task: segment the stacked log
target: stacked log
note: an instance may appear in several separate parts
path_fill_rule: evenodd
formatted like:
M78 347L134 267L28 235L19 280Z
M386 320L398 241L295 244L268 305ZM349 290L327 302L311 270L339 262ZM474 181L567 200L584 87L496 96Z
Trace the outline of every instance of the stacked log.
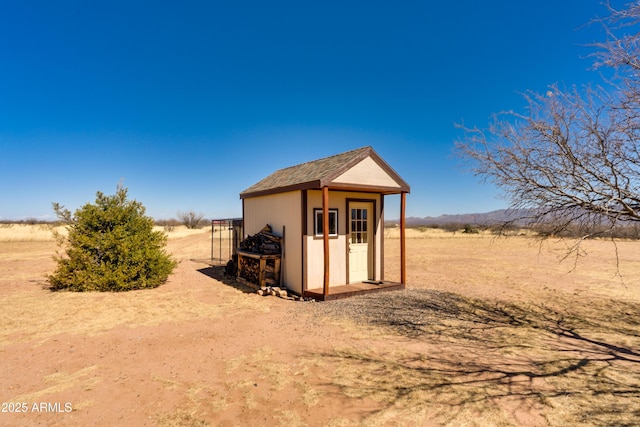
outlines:
M269 286L278 286L280 282L280 268L281 238L273 234L270 226L266 225L262 230L253 236L249 236L242 241L239 246L242 259L237 259L235 265L238 278L262 287ZM228 270L233 269L228 266Z
M249 282L254 283L259 283L260 271L259 266L260 262L256 259L246 258L243 262L242 269L240 272L241 277Z
M267 287L262 287L261 289L257 290L257 294L262 296L266 296L270 295L279 297L283 298L287 298L288 294L286 290L279 287L273 287L269 286Z
M251 283L260 284L260 260L251 258L244 257L242 265L242 268L240 272L240 277ZM275 266L276 260L266 260L264 282L263 280L263 285L270 286L277 286L279 282Z
M270 226L266 225L260 232L252 236L249 236L240 243L240 249L250 252L270 255L273 254L281 254L281 238L273 234Z
M280 272L276 272L275 260L267 260L265 267L265 277L264 284L268 286L276 286L279 284L279 280L276 280L277 275Z

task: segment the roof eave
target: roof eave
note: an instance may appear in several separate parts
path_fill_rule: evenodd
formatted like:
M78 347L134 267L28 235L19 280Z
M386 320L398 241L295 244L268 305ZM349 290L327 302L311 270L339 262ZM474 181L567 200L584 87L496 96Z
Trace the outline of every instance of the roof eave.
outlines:
M320 180L315 180L307 182L286 186L272 188L261 190L251 191L247 191L240 193L240 199L262 196L281 193L292 191L296 191L308 189L321 189L322 187Z
M394 187L386 186L375 186L363 184L364 185L352 184L334 183L327 185L330 190L339 191L365 192L374 193L378 193L388 195L406 193L410 193L410 188L407 186Z
M398 187L377 186L339 183L324 183L318 180L300 184L275 188L240 193L240 199L270 195L292 191L309 190L320 190L325 186L334 191L344 191L357 192L378 193L388 195L406 193L410 193L410 188L406 185Z
M249 188L240 194L240 199L255 197L294 191L313 189L321 189L326 186L333 190L352 191L361 191L373 193L390 194L410 193L410 187L389 164L380 157L370 145L357 150L359 152L339 167L322 176L315 176L318 178L309 181L275 187L253 190ZM334 180L362 161L369 157L382 168L385 172L398 186L378 186L365 184L349 183L335 183ZM254 186L260 188L260 183Z

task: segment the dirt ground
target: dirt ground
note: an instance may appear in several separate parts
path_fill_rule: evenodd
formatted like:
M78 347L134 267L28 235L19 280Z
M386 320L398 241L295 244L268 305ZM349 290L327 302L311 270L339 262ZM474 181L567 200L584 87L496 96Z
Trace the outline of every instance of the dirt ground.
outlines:
M180 263L166 284L156 289L117 294L49 292L45 276L56 268L52 256L58 248L45 229L20 229L2 226L0 236L0 426L51 425L227 426L248 425L288 426L453 425L503 426L634 425L640 413L640 242L585 241L586 256L559 261L571 242L550 240L542 244L526 235L503 238L436 231L408 230L408 290L324 303L291 301L272 297L261 297L226 278L201 260L210 254L210 231L170 231L168 249ZM385 265L387 280L399 278L398 230L387 230Z

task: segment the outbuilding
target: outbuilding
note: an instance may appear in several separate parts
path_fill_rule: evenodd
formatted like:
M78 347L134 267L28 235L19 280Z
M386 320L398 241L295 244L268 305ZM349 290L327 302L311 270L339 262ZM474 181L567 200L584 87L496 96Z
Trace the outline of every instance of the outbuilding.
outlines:
M275 234L282 236L281 282L292 293L321 300L327 300L363 293L404 288L406 281L405 217L406 195L411 188L371 147L367 146L336 155L278 170L240 193L242 204L245 235L251 235L260 231L268 223ZM384 255L384 229L385 195L400 194L400 282L385 282Z

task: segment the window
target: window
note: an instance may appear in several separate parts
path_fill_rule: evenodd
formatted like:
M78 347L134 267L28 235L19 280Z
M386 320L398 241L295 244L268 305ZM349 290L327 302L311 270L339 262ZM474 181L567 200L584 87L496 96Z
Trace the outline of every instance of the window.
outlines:
M329 221L329 236L338 236L338 209L328 209ZM314 232L315 236L323 236L323 213L322 209L314 209Z
M351 210L351 243L367 243L368 232L367 227L367 209L365 208L363 209L355 208Z

